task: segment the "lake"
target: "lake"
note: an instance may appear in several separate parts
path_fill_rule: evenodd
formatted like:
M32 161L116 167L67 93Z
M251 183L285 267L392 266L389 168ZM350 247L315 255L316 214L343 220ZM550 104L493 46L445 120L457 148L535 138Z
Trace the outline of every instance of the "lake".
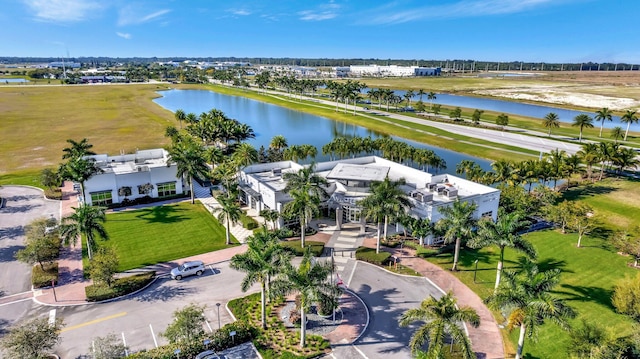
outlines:
M29 82L28 80L21 78L0 78L0 83L4 82L7 83L24 83Z
M380 135L363 127L345 123L314 115L308 114L283 107L238 96L231 96L205 90L169 90L158 92L163 96L153 100L159 105L173 112L179 109L198 115L215 108L224 112L228 117L233 118L252 127L257 137L249 141L257 150L262 146L268 147L272 138L277 135L283 135L287 140L289 145L311 144L317 147L319 152L318 161L329 160L328 156L321 156L321 147L330 142L336 137L343 136L350 137L355 136L376 138ZM485 171L490 169L490 161L456 152L395 137L393 138L409 143L415 147L431 149L447 162L447 173L455 173L456 164L465 159L476 161Z
M554 112L558 115L561 122L572 123L575 116L585 113L593 118L596 111L591 112L571 110L555 107L508 101L477 97L438 93L435 100L433 100L433 104L439 104L449 106L455 106L499 112L542 119L545 116L550 112ZM604 128L611 128L619 126L625 129L627 125L620 122L620 116L613 116L613 121L604 123ZM640 131L640 123L630 125L630 130L635 131ZM428 106L432 102L424 95L423 102ZM406 91L398 90L394 92L400 96L404 96ZM594 120L594 127L599 128L600 122ZM418 101L420 96L414 96L412 101ZM545 130L541 126L541 131Z

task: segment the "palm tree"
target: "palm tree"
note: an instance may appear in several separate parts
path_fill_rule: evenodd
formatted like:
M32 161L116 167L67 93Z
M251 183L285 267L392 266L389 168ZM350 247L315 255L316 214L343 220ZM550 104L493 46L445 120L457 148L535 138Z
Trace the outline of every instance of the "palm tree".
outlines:
M617 144L619 139L623 138L625 135L624 136L624 131L621 127L617 126L613 128L612 128L610 137L613 138L614 138L615 143Z
M70 144L70 146L63 149L64 153L62 159L74 159L81 158L85 156L93 155L97 154L90 149L94 146L89 143L87 138L83 138L81 141L77 142L71 139L67 139L66 142Z
M332 300L338 297L341 293L340 288L331 281L327 280L332 272L333 268L330 262L326 261L312 261L311 250L306 250L301 263L297 268L293 267L290 263L288 265L279 277L272 281L270 290L273 295L284 296L291 294L296 293L300 296L300 315L301 319L300 342L301 347L305 347L306 333L306 315L311 303Z
M627 127L625 132L624 141L628 140L627 139L628 134L630 126L633 123L637 123L639 120L638 115L637 117L636 112L637 111L627 110L625 114L620 118L621 122L627 124Z
M320 198L312 193L312 189L308 186L304 186L296 189L292 189L287 193L294 199L284 205L283 214L289 218L298 217L300 225L301 235L301 247L304 248L305 242L305 232L308 224L314 216L319 213Z
M523 263L523 268L520 272L514 271L505 271L504 279L499 286L497 291L484 300L491 309L503 311L507 316L507 323L509 330L519 325L520 329L516 359L522 358L525 337L534 338L538 326L543 324L546 319L558 324L562 329L569 330L568 319L575 317L575 311L561 300L553 297L550 293L559 282L560 269L552 269L540 272L536 264L525 259Z
M566 151L562 150L557 148L544 155L549 164L550 173L550 178L554 180L554 191L556 188L557 180L563 176L564 170L565 160L567 156Z
M500 255L497 267L496 280L494 290L497 290L500 283L504 259L504 254L505 248L510 248L523 253L532 259L536 259L537 255L536 251L532 244L521 236L520 233L529 223L523 219L524 216L518 212L513 212L507 213L501 209L496 222L488 219L485 219L478 222L477 236L470 241L470 246L474 248L481 248L491 246L499 247Z
M326 179L315 172L316 164L313 163L302 168L296 172L287 172L283 174L283 178L287 183L284 189L284 191L288 193L293 189L308 188L313 196L317 196L320 200L328 194L324 188L328 183Z
M622 147L618 148L612 160L613 164L617 166L620 174L625 168L637 168L640 162L637 158L637 153L635 149L631 148Z
M433 295L421 302L420 307L416 308L410 309L403 313L399 321L400 326L407 326L416 321L425 322L422 326L418 328L411 338L410 347L414 353L418 353L423 346L428 340L428 349L426 353L426 358L445 358L445 340L447 335L462 348L462 357L466 359L477 358L472 349L470 341L465 331L460 326L460 322L469 322L472 326L477 328L480 323L480 318L476 311L472 308L467 306L460 308L456 305L456 300L451 291L446 294L439 299L434 298Z
M230 232L231 224L237 223L240 219L242 211L236 200L232 197L227 196L223 195L220 195L215 198L221 206L215 209L214 208L214 212L219 212L217 219L221 222L226 223L226 244L229 245L230 243Z
M177 109L174 114L175 119L180 122L180 127L182 130L182 122L185 121L187 116L183 109Z
M554 112L550 112L544 117L543 122L543 126L548 129L548 136L550 137L552 129L553 128L559 128L560 126L559 116L555 113Z
M286 139L285 136L281 135L277 135L272 138L270 142L269 147L277 151L280 151L288 147L288 144Z
M417 92L418 97L419 95L420 102L422 102L423 96L427 93L423 90L425 89L419 89Z
M601 109L596 111L595 114L596 114L594 118L597 121L601 121L601 126L599 134L599 137L602 137L603 126L605 121L612 121L612 111L605 107Z
M105 212L107 208L94 206L83 204L76 208L72 207L75 212L71 215L62 219L60 229L61 236L66 244L71 243L75 244L77 240L80 236L84 236L86 240L88 257L92 260L92 249L96 247L95 239L96 235L106 241L109 237L105 229L103 224L106 220Z
M458 198L451 206L445 206L438 208L442 218L436 224L436 228L443 233L443 238L446 244L455 242L454 259L452 271L456 271L459 257L459 253L462 241L471 238L473 234L473 228L477 222L473 218L473 214L478 206L474 203L470 202L461 202Z
M427 97L429 101L430 99L430 111L431 111L433 103L433 100L437 99L436 94L436 93L431 91L427 93Z
M232 159L238 167L245 167L257 162L258 162L259 158L258 152L253 146L248 143L240 143L235 150L232 156Z
M168 157L167 166L171 166L171 163L176 163L177 167L177 176L182 177L186 177L190 187L191 203L195 204L195 194L193 188L193 182L194 176L203 179L208 178L210 170L206 163L206 150L201 144L194 139L187 137L188 139L173 144L168 150L169 155Z
M280 217L280 213L276 210L266 209L264 209L260 211L260 216L262 216L265 220L265 227L267 221L271 221L272 225L272 230L276 230L277 228L277 221L278 221Z
M359 202L359 205L362 209L362 213L366 218L376 220L378 227L378 231L376 248L376 252L379 253L380 247L380 221L384 219L384 238L386 241L387 229L390 217L397 217L402 213L406 213L412 205L405 193L399 186L405 184L405 179L400 179L397 181L392 181L387 177L382 181L373 181L370 186L370 192L368 196Z
M583 128L593 128L593 118L585 114L578 114L574 119L572 126L581 128L580 129L579 142L581 142L582 138Z
M582 145L582 149L576 153L581 159L586 166L588 180L592 178L592 170L593 166L599 162L600 156L599 151L598 144L594 143L587 143Z
M247 251L243 253L234 255L231 259L230 268L247 273L241 283L241 288L244 293L255 283L260 283L261 287L261 314L262 328L266 330L266 285L270 278L278 273L281 268L284 268L289 261L289 257L287 253L279 243L279 238L272 233L265 230L254 233L254 235L247 238Z
M60 165L58 172L61 178L65 180L69 180L80 183L82 201L86 201L85 194L85 187L84 185L86 181L96 174L101 172L100 168L97 167L93 158L88 158L77 157L69 159L69 161Z

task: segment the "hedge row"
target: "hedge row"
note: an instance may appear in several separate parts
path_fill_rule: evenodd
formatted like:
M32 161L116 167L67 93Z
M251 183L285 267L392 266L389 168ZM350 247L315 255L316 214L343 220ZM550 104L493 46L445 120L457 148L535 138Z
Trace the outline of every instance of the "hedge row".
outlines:
M323 242L313 241L305 241L305 248L301 247L301 240L295 240L293 241L284 241L280 242L283 248L291 253L296 256L303 256L305 251L307 247L311 248L312 255L316 257L320 257L323 252L325 244Z
M180 348L180 359L187 359L194 358L197 354L206 350L213 350L218 352L252 340L258 335L258 330L242 320L224 325L221 329L205 335L197 340L191 342L175 343L169 344L156 348L131 354L126 358L137 359L176 359L175 350ZM211 341L206 348L204 345L205 340ZM237 332L233 338L229 335L233 331Z
M242 225L245 229L251 230L255 229L259 227L259 223L256 220L249 216L248 217L245 213L241 214L240 221Z
M44 271L39 264L33 266L32 271L32 284L34 288L41 288L51 286L52 282L57 285L58 277L58 265L59 264L56 262L44 264Z
M386 265L391 255L390 253L382 251L377 254L375 249L366 247L359 247L356 251L356 259L378 265Z
M155 271L143 273L121 278L117 278L111 287L103 284L94 284L86 287L85 290L87 301L92 302L106 300L119 297L136 291L143 288L153 280L155 276Z

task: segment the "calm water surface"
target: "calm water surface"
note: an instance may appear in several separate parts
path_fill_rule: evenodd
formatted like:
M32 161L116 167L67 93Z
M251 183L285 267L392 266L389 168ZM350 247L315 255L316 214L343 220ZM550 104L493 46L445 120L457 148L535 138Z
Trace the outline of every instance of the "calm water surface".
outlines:
M228 117L233 118L252 127L256 134L256 138L249 141L257 150L261 146L268 147L270 140L277 135L284 135L290 145L312 144L317 147L320 154L322 146L339 136L380 137L377 133L365 128L337 121L242 97L226 95L206 90L170 90L159 92L163 96L154 100L159 105L171 111L181 109L188 113L192 112L197 115L215 108L224 112ZM395 138L419 148L427 148L435 151L438 155L446 160L448 173L455 173L456 164L465 159L474 160L486 170L490 169L490 161L467 155L399 138ZM319 155L317 161L327 160L329 158Z

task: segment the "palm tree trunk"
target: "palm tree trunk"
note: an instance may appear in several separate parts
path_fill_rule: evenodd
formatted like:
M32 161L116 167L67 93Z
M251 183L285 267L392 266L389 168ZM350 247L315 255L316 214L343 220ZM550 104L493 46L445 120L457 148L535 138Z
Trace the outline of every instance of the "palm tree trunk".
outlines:
M303 221L301 221L301 247L304 248L305 242L305 235L306 223Z
M304 304L305 303L301 302L301 307L300 311L301 315L301 320L300 341L300 347L303 348L305 347L306 335L306 312L304 308Z
M456 238L455 246L454 257L454 261L452 269L452 271L457 271L457 266L459 257L459 253L461 244L461 241L459 237Z
M579 239L578 237L577 247L580 248L581 246L582 232L583 231L579 230Z
M226 232L226 245L230 245L230 222L229 217L227 214L226 223L227 221Z
M498 287L500 283L501 278L501 274L503 267L504 248L501 248L500 259L497 265L496 280L494 288L494 292L497 291Z
M629 131L630 125L631 122L628 122L627 125L627 127L625 132L624 141L627 141L627 136Z
M376 253L379 253L380 251L380 242L381 236L380 223L378 220L377 224L377 228Z
M266 330L266 284L264 280L261 283L261 316L262 328Z
M89 260L93 259L92 258L92 255L91 244L89 240L88 235L86 239L87 247L87 252Z
M388 220L388 216L385 216L384 227L384 235L383 237L386 242L387 239L387 234Z
M523 349L526 330L526 328L524 323L520 324L520 329L518 343L517 351L515 359L520 359L522 356Z
M85 203L86 200L85 195L84 182L82 181L81 180L80 184L82 199L82 203Z
M604 124L604 118L601 123L601 129L600 127L599 137L602 137L603 126Z
M194 204L195 202L195 200L193 188L193 178L191 175L189 178L189 182L191 198L191 204Z

